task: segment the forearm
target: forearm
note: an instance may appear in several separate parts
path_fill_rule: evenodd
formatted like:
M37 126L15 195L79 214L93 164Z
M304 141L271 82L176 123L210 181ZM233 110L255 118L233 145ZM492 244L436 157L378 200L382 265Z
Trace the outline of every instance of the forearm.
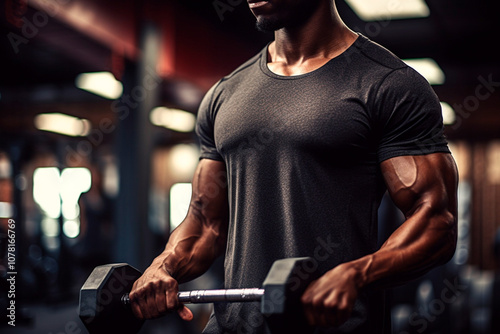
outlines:
M195 278L204 273L218 256L222 254L226 245L228 222L228 211L226 172L224 163L217 161L202 159L199 164L193 178L192 195L188 212L186 218L171 234L168 242L163 253L155 259L153 263L160 266L179 282L184 282Z
M226 236L214 229L208 228L194 228L188 225L195 225L199 223L189 221L180 225L171 235L164 251L155 259L153 263L157 263L163 267L166 271L180 283L191 280L201 275L207 270L217 257L223 254L225 248Z
M431 215L427 213L416 214L408 219L400 228L395 231L378 251L348 263L358 272L358 286L363 287L367 286L384 288L403 284L417 278L433 268L446 262L453 256L456 244L456 221L454 215L447 211L437 215Z
M190 206L186 218L171 234L164 251L158 256L135 283L130 293L130 298L133 311L136 316L142 319L154 318L173 310L177 310L182 319L187 320L192 319L192 314L186 307L179 303L177 296L178 284L195 278L205 272L219 255L224 251L227 237L228 219L228 208L225 164L223 162L203 159L199 163L193 179Z

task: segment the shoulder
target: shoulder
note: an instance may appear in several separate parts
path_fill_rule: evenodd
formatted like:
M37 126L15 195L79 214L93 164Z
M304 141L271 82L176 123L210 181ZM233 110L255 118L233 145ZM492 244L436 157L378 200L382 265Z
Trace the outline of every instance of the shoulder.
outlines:
M261 57L266 55L267 49L267 45L266 47L261 50L261 51L245 62L228 75L223 78L223 80L227 80L232 78L244 72L252 70L253 66L257 66L259 65L259 61Z
M360 34L358 41L354 45L356 49L358 57L358 67L363 69L364 76L371 79L374 87L378 93L391 92L395 95L400 97L407 92L413 92L417 94L426 92L432 95L433 91L427 80L418 72L413 68L408 65L395 54L383 46Z
M393 70L405 68L409 66L392 52L383 46L375 42L360 34L358 39L354 45L357 52L366 62L371 63L372 66L385 68L388 70Z
M211 100L216 96L222 92L225 88L233 86L237 83L244 81L245 77L246 79L250 73L258 69L259 63L260 58L266 54L267 50L267 46L258 53L251 58L246 61L234 70L229 74L223 77L214 84L207 92L204 98L205 102L210 99Z
M202 105L210 104L218 101L221 94L229 89L230 91L234 89L239 83L243 83L248 80L251 74L258 70L259 65L259 61L261 57L266 55L267 50L267 46L261 50L261 51L245 62L229 74L225 76L219 80L209 89L204 98L202 102Z
M267 44L261 51L249 59L234 70L229 74L223 77L218 83L219 85L223 85L230 82L241 80L247 76L250 73L258 69L259 65L259 61L261 57L266 56L267 50Z
M266 54L267 50L267 46L261 50L261 51L245 62L229 74L225 76L219 80L208 90L203 99L200 105L199 111L204 110L208 110L213 109L214 104L217 104L220 98L222 93L229 88L235 86L236 83L240 82L244 82L245 78L248 78L249 73L253 71L259 66L259 59Z
M411 86L417 82L416 86L421 88L427 84L427 80L392 52L383 46L375 42L360 34L356 41L345 55L346 69L347 67L346 79L350 79L362 83L361 87L364 92L369 91L370 98L377 96L380 89L388 88L398 90L411 89Z

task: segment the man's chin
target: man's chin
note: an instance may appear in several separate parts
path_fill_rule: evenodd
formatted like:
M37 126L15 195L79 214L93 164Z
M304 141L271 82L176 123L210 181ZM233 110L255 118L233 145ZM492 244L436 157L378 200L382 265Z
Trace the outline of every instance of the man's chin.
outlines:
M270 19L258 19L256 22L256 29L261 32L267 33L271 33L282 28L283 28L283 24L276 20Z

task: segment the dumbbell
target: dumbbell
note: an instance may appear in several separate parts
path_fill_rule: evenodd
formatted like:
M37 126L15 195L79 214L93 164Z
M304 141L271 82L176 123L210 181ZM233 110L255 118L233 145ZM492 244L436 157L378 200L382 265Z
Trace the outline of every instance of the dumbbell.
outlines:
M300 297L309 284L319 276L316 270L311 270L318 266L311 257L281 259L275 261L267 275L261 288L224 289L184 291L177 294L181 303L243 302L261 301L260 308L269 328L273 333L306 332L308 327L300 305ZM118 263L99 266L94 269L80 290L79 316L90 334L117 333L138 333L144 321L134 317L130 305L128 294L132 288L134 282L143 274L139 271L126 263Z

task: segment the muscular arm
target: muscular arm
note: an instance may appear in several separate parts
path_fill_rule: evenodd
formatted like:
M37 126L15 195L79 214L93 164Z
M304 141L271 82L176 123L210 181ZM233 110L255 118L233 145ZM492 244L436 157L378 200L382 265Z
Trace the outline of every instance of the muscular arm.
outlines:
M380 165L390 194L394 202L406 216L406 221L394 232L377 252L352 263L360 268L360 280L361 286L371 285L384 287L399 284L414 279L423 274L437 265L445 263L453 256L456 244L457 188L458 179L455 164L451 155L439 153L423 156L406 156L389 159Z
M202 159L195 172L192 185L192 197L187 215L183 222L173 231L163 252L157 257L138 280L134 284L130 297L135 315L140 318L152 318L157 317L169 311L177 309L181 317L187 320L192 318L192 313L179 303L177 299L178 283L190 280L204 273L218 256L222 254L226 244L228 221L228 212L226 171L224 163L212 160Z
M388 239L378 251L353 261L341 264L329 271L319 279L311 284L303 295L302 300L309 322L315 325L340 325L349 317L359 290L366 287L388 287L404 283L416 278L434 267L447 261L452 257L456 247L457 171L453 158L449 154L437 153L428 155L396 157L382 162L381 168L388 190L394 202L405 214L406 220Z
M181 225L172 232L165 249L160 258L166 270L181 283L195 278L206 271L217 257L223 253L226 243L228 222L227 183L225 166L223 162L205 159L200 161L193 179L193 192L187 216Z

